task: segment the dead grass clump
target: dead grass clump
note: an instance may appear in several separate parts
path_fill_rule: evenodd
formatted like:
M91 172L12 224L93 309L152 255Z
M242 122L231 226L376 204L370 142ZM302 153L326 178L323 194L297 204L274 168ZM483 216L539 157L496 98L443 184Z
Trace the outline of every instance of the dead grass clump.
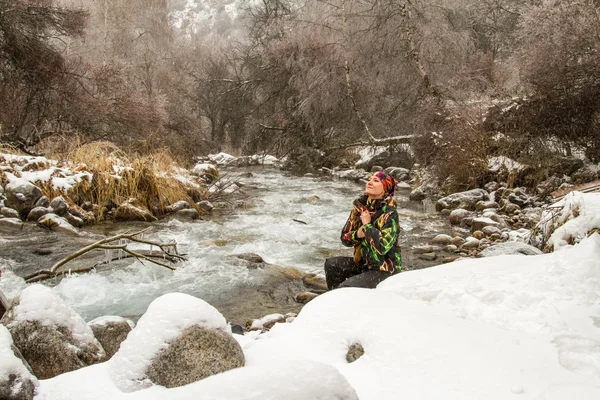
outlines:
M69 195L73 200L80 204L87 201L101 206L101 217L103 205L110 209L134 197L143 206L155 214L161 215L165 212L168 205L180 200L185 200L194 206L194 200L190 192L194 193L195 188L190 189L190 185L174 178L177 173L177 165L173 158L167 150L160 150L152 154L135 157L130 157L115 145L108 142L98 142L85 145L75 151L69 158L73 161L81 164L81 168L93 173L93 178L91 182L84 180L70 190Z

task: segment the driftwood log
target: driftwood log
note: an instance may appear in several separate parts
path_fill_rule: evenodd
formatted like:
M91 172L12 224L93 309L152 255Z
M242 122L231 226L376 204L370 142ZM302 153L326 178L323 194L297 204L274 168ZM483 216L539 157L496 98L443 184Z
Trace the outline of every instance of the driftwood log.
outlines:
M162 243L143 239L141 235L151 228L147 228L137 232L127 232L103 239L87 246L65 257L53 265L51 268L38 271L25 277L26 282L30 283L48 279L68 274L88 272L103 264L107 264L114 260L133 257L137 259L141 262L146 261L173 270L177 269L170 264L186 260L184 256L179 254L177 250L176 243ZM69 262L94 250L115 250L125 253L126 255L103 261L90 266L76 269L69 269L64 266ZM152 252L143 252L139 250L134 251L128 248L127 241L139 243L157 247L159 251L157 255Z

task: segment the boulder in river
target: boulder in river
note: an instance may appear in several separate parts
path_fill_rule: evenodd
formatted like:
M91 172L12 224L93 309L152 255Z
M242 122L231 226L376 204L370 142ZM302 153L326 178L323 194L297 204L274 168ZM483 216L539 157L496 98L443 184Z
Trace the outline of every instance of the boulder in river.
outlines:
M13 300L1 321L11 333L14 343L39 379L46 379L99 362L105 357L105 353L100 344L95 338L91 330L80 316L68 306L46 286L37 284L26 287L18 297Z
M74 227L64 218L52 213L44 215L37 220L37 225L48 229L54 231L67 233L73 235L78 235L79 233L75 227Z

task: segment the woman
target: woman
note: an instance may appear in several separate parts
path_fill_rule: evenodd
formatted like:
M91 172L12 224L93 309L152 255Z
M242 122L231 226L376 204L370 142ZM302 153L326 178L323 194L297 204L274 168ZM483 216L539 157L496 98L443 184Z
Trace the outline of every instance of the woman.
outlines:
M401 253L400 248L397 244L400 229L398 215L393 197L396 185L394 178L390 175L382 171L372 175L366 185L364 194L354 201L351 213L342 231L341 240L346 247L354 246L354 257L336 257L327 259L325 263L325 272L329 291L339 287L353 287L374 288L382 281L401 269Z

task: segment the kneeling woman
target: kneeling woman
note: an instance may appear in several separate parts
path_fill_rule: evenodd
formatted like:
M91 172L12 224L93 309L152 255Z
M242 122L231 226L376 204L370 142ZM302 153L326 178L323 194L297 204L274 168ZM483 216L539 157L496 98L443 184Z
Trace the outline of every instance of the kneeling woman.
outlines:
M397 242L400 230L398 215L393 197L396 185L394 178L384 172L378 172L370 177L365 189L365 193L353 202L353 208L341 234L341 241L345 246L354 247L354 257L336 257L327 259L325 263L325 270L327 285L329 290L341 287L351 287L374 288L382 281L401 269L401 252Z

